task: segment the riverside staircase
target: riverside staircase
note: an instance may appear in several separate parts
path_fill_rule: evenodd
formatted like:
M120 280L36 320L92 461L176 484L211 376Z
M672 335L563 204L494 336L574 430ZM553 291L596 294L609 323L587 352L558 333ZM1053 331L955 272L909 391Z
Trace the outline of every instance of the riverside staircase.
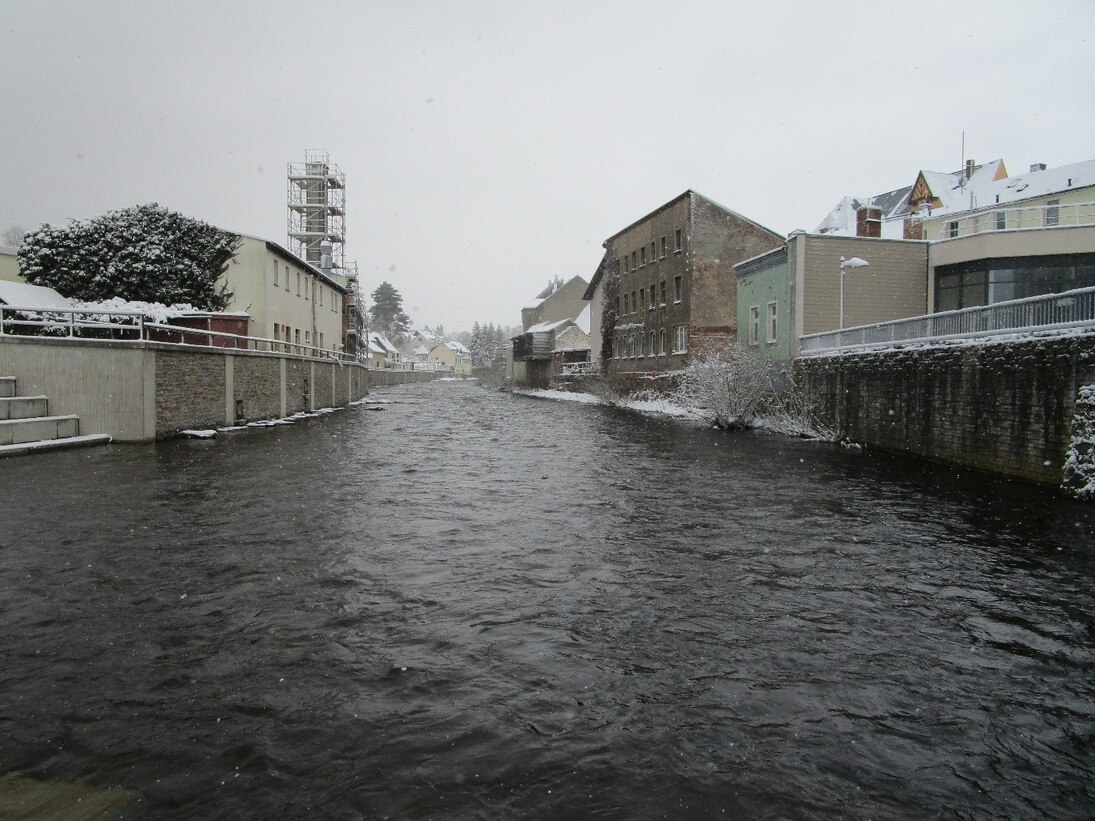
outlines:
M16 379L9 377L0 377L0 458L47 450L71 447L105 444L111 442L111 437L104 434L80 435L79 417L75 415L48 415L48 398L44 396L16 396Z

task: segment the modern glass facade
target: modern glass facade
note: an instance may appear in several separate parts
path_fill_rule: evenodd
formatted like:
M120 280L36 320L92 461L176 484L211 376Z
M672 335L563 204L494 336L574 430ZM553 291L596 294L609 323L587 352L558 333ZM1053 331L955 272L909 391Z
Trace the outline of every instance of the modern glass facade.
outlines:
M1095 286L1095 253L1025 257L983 259L936 268L935 295L935 310L939 312L997 303L1010 300Z

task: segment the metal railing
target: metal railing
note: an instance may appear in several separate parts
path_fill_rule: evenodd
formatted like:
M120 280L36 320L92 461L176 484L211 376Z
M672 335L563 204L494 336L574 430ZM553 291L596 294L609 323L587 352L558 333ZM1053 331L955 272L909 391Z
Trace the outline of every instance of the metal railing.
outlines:
M986 206L949 220L945 215L931 220L933 228L927 238L933 240L943 240L1006 230L1024 230L1095 225L1095 202L1050 204L1010 207L1004 204Z
M586 375L592 373L592 363L588 361L582 361L584 362L563 363L561 367L561 374L564 376Z
M31 337L148 342L278 353L349 362L357 361L353 355L298 342L234 334L193 327L152 322L139 312L111 310L43 308L0 305L0 337Z
M975 307L808 335L800 336L800 353L804 355L841 350L854 350L896 344L1026 333L1070 328L1095 327L1095 286L1058 293L1049 294Z

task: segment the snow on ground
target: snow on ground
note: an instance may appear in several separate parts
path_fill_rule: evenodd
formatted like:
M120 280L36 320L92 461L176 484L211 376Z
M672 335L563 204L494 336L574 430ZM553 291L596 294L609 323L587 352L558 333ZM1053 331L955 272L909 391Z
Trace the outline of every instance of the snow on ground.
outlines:
M515 394L537 398L593 404L601 404L602 400L596 396L586 393L571 392L567 391L542 389L521 389L511 391Z
M179 431L179 435L186 438L206 439L215 437L217 432L216 430L208 429L201 430L191 429Z
M1025 332L966 338L947 338L930 340L884 343L867 346L850 345L842 349L829 349L821 351L803 351L804 358L845 357L916 350L965 348L1056 339L1066 337L1083 337L1095 334L1089 326L1080 328L1054 329L1045 331Z

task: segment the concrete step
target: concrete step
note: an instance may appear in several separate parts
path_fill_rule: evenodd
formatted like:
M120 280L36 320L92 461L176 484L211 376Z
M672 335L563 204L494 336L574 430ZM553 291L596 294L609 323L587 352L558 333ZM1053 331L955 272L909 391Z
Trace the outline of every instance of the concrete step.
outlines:
M14 377L0 377L0 397L15 397L16 381Z
M0 420L0 445L22 444L36 441L75 437L79 435L79 418L75 415L37 417L26 419L12 419Z
M34 417L43 417L48 415L48 400L47 396L23 397L16 397L0 397L0 420L9 419L18 419Z
M91 434L87 435L76 436L6 445L0 445L0 458L60 449L109 444L112 440L110 436L105 434Z

